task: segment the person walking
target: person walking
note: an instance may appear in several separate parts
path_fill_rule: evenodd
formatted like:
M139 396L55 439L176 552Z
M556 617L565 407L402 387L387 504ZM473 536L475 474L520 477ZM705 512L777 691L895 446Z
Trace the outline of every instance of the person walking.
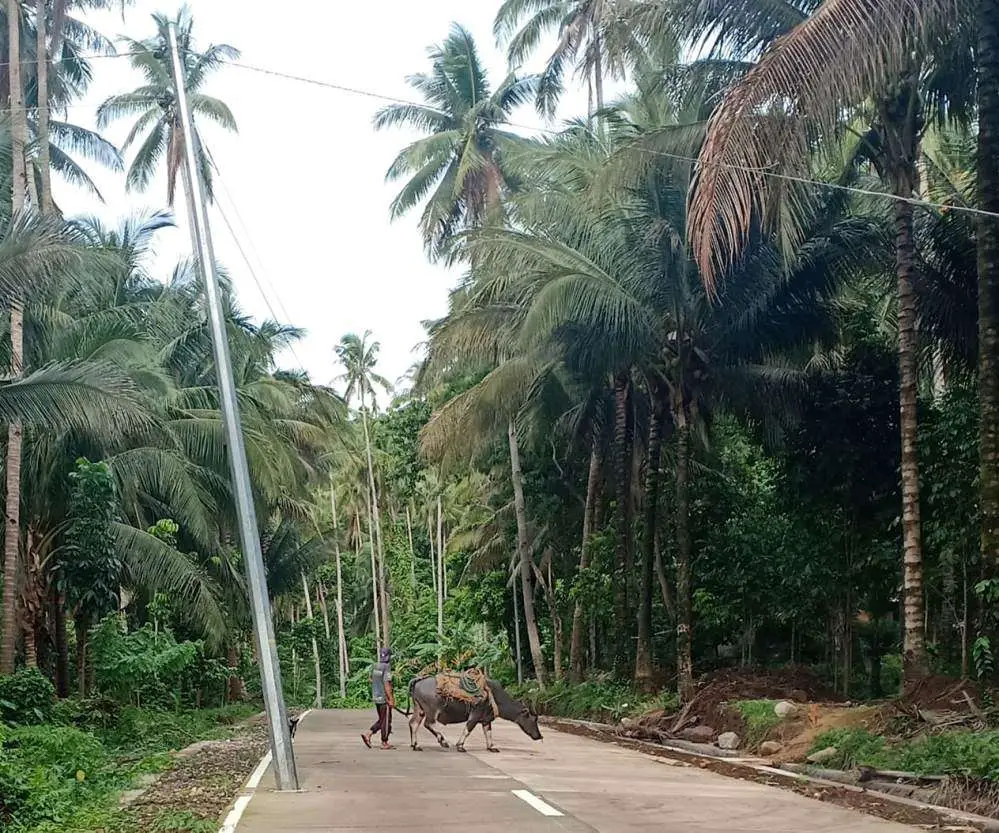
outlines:
M370 678L371 682L372 699L375 705L378 717L376 722L372 725L368 732L362 734L361 738L366 747L371 748L371 741L374 734L380 732L382 749L392 749L389 740L391 729L392 710L395 706L394 695L392 685L392 675L390 666L391 652L388 648L384 648L379 651L379 661L372 666Z

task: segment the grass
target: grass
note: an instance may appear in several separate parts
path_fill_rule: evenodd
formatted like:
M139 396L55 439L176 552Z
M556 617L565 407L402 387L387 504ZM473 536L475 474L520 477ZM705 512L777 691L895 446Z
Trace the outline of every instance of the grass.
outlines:
M556 681L542 690L536 686L512 687L512 694L530 703L538 713L551 716L578 719L588 719L606 722L616 722L625 717L637 717L655 710L662 710L668 713L677 710L678 702L673 692L665 692L653 697L640 694L631 686L604 680L592 680L577 684L571 684L565 681Z
M781 719L775 712L776 701L770 700L748 700L731 703L729 707L735 709L742 717L745 723L746 729L744 741L744 747L755 748L764 741L772 730L781 723Z
M832 768L850 769L862 765L883 769L911 772L921 775L955 775L999 781L999 731L971 732L950 732L945 734L919 737L910 741L892 743L885 738L860 729L837 729L817 737L813 751L835 746L838 755L823 765Z
M171 712L124 708L112 723L86 729L73 725L42 725L0 730L0 825L0 829L40 833L63 833L98 830L117 833L121 819L117 797L142 774L162 772L171 766L171 752L198 740L231 738L236 732L238 723L256 712L255 708L243 705L218 709ZM199 830L183 826L155 828L165 830ZM166 818L163 825L176 821Z

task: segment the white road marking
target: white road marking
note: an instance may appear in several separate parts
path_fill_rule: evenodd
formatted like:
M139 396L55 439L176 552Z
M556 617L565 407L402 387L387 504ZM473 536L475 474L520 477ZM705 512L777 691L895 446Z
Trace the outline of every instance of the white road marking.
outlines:
M239 821L241 817L252 797L252 795L243 795L237 798L231 810L225 819L219 833L235 833Z
M247 781L245 786L245 790L252 791L256 790L264 774L271 762L272 758L272 754L269 750L261 760Z
M244 793L236 798L232 808L225 818L219 833L235 833L239 822L260 783L264 774L272 762L272 753L269 749L260 761L245 784L243 789ZM301 714L299 720L299 726L313 710L309 709Z
M564 815L563 813L545 802L527 790L512 790L513 794L543 815L547 817L560 817Z

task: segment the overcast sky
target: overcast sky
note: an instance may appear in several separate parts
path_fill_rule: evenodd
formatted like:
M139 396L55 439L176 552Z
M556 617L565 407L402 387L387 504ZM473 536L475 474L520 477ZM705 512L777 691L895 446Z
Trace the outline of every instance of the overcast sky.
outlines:
M398 187L384 182L384 173L397 152L417 136L398 130L374 132L371 118L384 101L256 73L240 67L225 67L211 80L205 91L228 102L240 124L238 137L207 127L204 136L222 173L216 196L252 261L265 292L259 291L218 211L212 213L217 256L232 274L243 308L257 317L275 317L308 330L305 340L281 360L288 367L304 366L316 382L327 383L336 375L332 349L344 332L371 330L382 345L380 372L394 381L416 361L415 348L425 335L421 322L442 315L456 275L426 262L415 216L390 223L388 206ZM498 0L390 0L366 3L295 0L278 4L261 0L192 0L197 46L223 42L241 49L243 63L400 98L413 98L404 76L427 68L426 47L444 39L453 20L472 31L497 84L505 71L505 61L492 36L492 20ZM103 191L105 205L63 184L56 196L66 214L95 213L109 221L165 204L165 177L143 194L125 194L123 176L86 166ZM126 57L94 60L95 80L86 99L71 109L70 120L93 128L95 106L107 96L139 85ZM177 0L138 0L122 19L120 12L91 15L91 21L107 35L151 36L153 11L176 12ZM162 276L191 249L182 215L180 228L161 233L155 266ZM566 116L585 112L586 96L580 89L563 102ZM126 121L105 132L112 141L121 143L130 125ZM530 107L515 114L517 122L538 124Z

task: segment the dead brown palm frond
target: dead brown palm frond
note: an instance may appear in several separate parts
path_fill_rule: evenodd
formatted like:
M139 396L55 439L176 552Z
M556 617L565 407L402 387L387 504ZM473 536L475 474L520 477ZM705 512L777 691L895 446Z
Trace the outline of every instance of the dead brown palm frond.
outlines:
M710 119L690 199L687 227L692 249L706 284L713 289L717 276L733 263L746 243L752 223L761 219L791 224L782 230L783 237L793 241L797 230L794 207L774 211L773 205L790 197L802 200L800 185L784 177L808 177L809 154L821 142L834 134L845 110L883 92L910 73L918 55L932 46L932 41L970 10L966 0L828 0L808 19L774 42L744 79L733 87Z

